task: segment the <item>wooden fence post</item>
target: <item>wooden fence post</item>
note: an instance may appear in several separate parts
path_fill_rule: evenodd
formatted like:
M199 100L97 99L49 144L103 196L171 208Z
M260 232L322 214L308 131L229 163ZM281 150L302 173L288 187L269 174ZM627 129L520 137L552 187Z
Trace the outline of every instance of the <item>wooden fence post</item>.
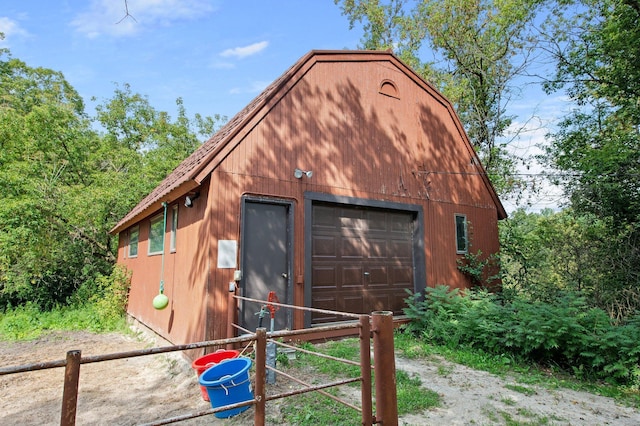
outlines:
M256 366L255 387L255 400L254 425L259 426L264 426L266 414L266 397L265 393L266 381L266 328L258 328L256 331L256 338L255 361Z
M369 315L361 315L359 320L360 324L360 331L359 335L360 343L360 363L362 379L361 388L361 401L362 413L361 422L363 426L371 426L373 421L372 394L371 365L371 346L370 342L371 336L370 318Z
M74 426L76 418L79 378L81 354L80 350L67 351L66 360L63 395L62 402L60 426Z
M398 421L396 380L393 327L393 313L389 311L377 311L372 313L372 324L374 348L374 366L376 398L376 423L380 423L386 426L398 426Z

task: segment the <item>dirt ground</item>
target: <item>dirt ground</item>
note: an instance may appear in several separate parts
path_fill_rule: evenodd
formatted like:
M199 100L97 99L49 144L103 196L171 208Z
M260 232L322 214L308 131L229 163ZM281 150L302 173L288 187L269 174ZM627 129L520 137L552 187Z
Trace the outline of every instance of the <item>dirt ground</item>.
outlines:
M492 425L507 424L507 419L521 424L586 425L640 425L640 411L616 404L613 400L591 394L566 390L549 390L516 382L435 358L427 360L407 360L397 356L396 367L421 378L423 386L440 394L442 403L440 407L415 415L404 416L399 419L400 425ZM178 354L164 354L82 365L80 375L80 390L76 420L78 425L136 425L205 410L211 407L201 396L195 373L188 362ZM64 368L0 376L0 425L59 425L64 373ZM111 353L151 347L159 345L149 335L95 334L84 332L52 333L37 340L25 342L0 342L0 367L64 359L68 350L80 349L83 356ZM253 407L229 420L217 419L211 415L177 423L183 425L217 424L248 425L253 423ZM301 386L279 377L275 385L268 385L268 395L296 389ZM267 402L267 424L283 424L278 403Z

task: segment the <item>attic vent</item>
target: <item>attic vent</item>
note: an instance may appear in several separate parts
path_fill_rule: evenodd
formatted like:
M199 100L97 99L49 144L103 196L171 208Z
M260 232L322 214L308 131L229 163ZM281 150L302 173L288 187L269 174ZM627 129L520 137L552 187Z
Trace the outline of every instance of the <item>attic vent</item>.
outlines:
M389 80L383 80L380 85L379 93L383 94L384 95L399 99L399 93L395 83L393 81Z

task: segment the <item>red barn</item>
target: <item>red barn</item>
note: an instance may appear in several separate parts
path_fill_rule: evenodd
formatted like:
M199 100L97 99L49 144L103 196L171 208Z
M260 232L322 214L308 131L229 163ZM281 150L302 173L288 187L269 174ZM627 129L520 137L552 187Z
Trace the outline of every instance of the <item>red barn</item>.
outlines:
M408 290L415 292L440 284L463 288L472 284L457 268L457 262L470 250L490 254L499 250L497 221L507 216L450 102L392 53L377 51L313 51L304 56L174 170L170 175L111 230L119 235L118 263L133 271L128 313L173 343L230 337L236 333L231 321L251 330L257 326L259 305L247 302L230 307L229 286L236 280L239 294L262 300L273 290L282 303L356 313L389 310L400 316ZM282 309L276 313L276 329L301 328L341 320L329 314L306 313ZM151 304L162 280L169 304L165 310L155 310Z

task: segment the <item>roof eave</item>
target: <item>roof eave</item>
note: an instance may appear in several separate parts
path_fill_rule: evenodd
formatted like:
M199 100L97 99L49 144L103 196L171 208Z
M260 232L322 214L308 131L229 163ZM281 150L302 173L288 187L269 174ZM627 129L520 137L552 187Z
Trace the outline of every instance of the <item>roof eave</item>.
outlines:
M190 180L189 180L170 190L153 201L138 212L131 216L127 215L109 231L109 234L115 235L135 224L160 209L165 202L169 204L180 198L185 194L200 186L200 183ZM139 205L143 203L144 199L139 203Z

